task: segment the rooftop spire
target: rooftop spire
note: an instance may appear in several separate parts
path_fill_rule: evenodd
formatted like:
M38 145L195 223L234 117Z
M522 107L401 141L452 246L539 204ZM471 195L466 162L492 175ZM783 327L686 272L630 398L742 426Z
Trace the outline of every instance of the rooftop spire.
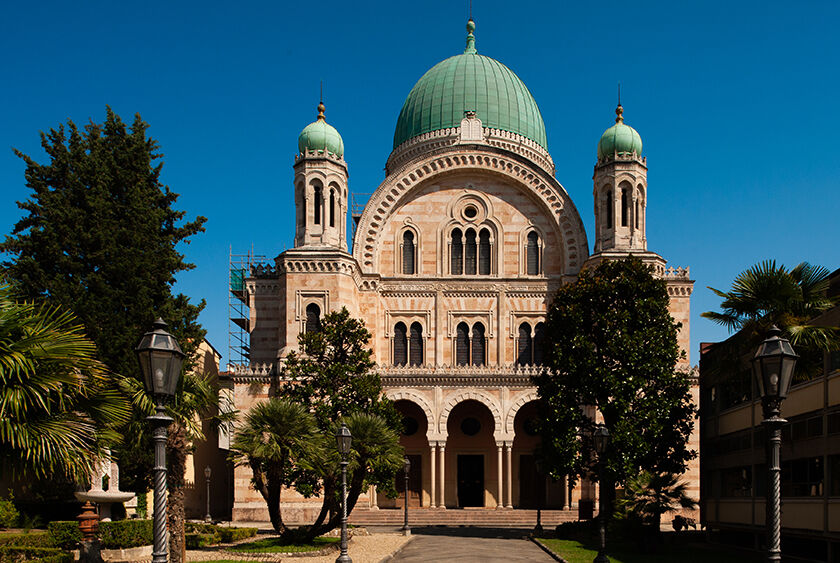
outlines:
M475 23L471 17L470 17L467 23L466 28L468 32L464 54L477 54L475 46L475 38L473 33L475 29Z
M616 123L623 123L623 108L621 104L620 97L621 92L620 85L620 81L618 84L618 104L616 110Z
M321 121L325 121L325 117L324 113L325 111L325 107L323 103L323 81L320 81L320 90L319 103L317 107L319 114L318 112L317 120Z

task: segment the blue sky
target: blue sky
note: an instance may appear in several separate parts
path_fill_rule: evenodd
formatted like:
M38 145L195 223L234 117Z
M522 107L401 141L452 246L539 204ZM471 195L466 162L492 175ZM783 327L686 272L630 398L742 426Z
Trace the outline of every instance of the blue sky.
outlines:
M8 4L0 25L0 78L0 231L8 233L21 214L14 202L28 198L22 162L11 153L14 146L41 161L38 133L66 121L103 121L106 103L127 121L140 112L165 154L162 180L181 196L177 208L208 217L207 230L181 249L197 268L179 275L176 289L208 304L200 318L212 343L227 357L227 253L253 251L272 257L294 244L292 170L298 132L315 117L319 83L323 79L328 119L344 136L352 192L369 193L382 181L399 109L415 81L436 62L463 51L468 2L434 0L423 2L48 2ZM836 220L840 206L840 154L837 129L840 2L712 2L574 3L474 1L478 52L506 63L527 84L541 109L558 177L577 205L593 244L592 171L599 134L613 123L617 84L620 80L626 121L641 133L649 166L648 245L675 266L690 266L696 285L692 300L691 361L696 363L699 342L725 339L726 331L698 317L702 311L718 308L719 301L705 286L725 289L738 272L767 257L791 266L803 260L837 269L840 265Z

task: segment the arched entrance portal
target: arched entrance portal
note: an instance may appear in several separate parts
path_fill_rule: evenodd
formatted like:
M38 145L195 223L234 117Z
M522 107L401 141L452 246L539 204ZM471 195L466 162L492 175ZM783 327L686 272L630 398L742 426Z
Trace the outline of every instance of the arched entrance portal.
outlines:
M426 436L428 427L427 416L421 407L410 400L403 399L395 401L394 405L403 417L403 427L400 437L400 443L411 463L411 468L409 473L408 496L409 507L430 506L430 497L428 492L430 488L429 444ZM382 493L377 494L377 506L384 508L403 508L406 496L404 474L401 470L395 477L395 485L399 496L395 499L389 499Z
M518 491L514 492L513 505L518 508L563 508L566 500L565 479L553 480L545 475L539 463L537 452L541 440L537 427L538 401L530 401L522 406L518 411L514 420L514 426L515 436L513 444L513 480L519 483Z
M494 463L496 448L494 437L495 421L491 411L481 402L471 399L458 403L450 412L446 420L447 436L446 450L445 501L446 507L495 507L497 503L497 469Z

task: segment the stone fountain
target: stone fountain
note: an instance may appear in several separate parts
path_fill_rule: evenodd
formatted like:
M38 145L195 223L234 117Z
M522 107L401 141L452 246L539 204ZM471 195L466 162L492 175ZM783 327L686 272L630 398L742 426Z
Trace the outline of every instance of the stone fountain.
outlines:
M119 471L118 464L110 458L110 451L95 466L91 478L91 487L87 492L75 492L76 499L85 502L92 502L97 504L99 508L100 521L111 521L111 515L112 503L123 503L135 498L135 493L119 491Z

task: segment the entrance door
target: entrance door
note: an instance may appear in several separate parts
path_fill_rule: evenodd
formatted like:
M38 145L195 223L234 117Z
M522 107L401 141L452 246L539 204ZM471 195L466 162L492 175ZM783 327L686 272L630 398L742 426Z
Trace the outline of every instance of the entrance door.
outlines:
M484 507L484 455L457 455L457 464L458 500L459 507Z
M407 455L411 465L409 472L409 492L408 496L409 502L409 507L420 507L421 503L422 481L421 477L422 459L420 455ZM399 471L396 476L396 486L399 496L396 500L396 505L399 509L404 507L405 491L405 477L403 471Z
M520 497L519 508L545 508L545 498L546 494L545 477L539 474L536 467L535 458L533 455L520 455L520 470L519 474L520 492Z

